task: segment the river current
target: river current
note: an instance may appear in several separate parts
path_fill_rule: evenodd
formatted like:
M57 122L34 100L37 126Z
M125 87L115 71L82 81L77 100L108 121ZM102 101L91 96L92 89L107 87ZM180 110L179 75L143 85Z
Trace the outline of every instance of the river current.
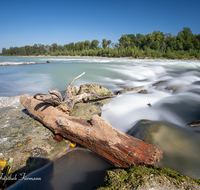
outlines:
M144 119L157 122L161 122L159 132L155 134L156 141L161 141L164 143L153 142L158 149L163 149L164 155L168 155L163 160L160 165L174 169L186 175L199 179L200 177L200 151L199 147L200 141L199 127L188 127L187 123L200 120L200 61L194 60L165 60L131 59L98 58L58 57L0 57L0 64L11 63L17 65L0 66L0 96L6 96L11 97L27 93L31 95L38 93L48 93L48 90L57 88L61 91L66 90L67 86L73 78L85 72L85 75L75 81L73 85L79 86L86 83L96 83L111 90L113 93L117 91L122 90L126 87L129 88L142 86L142 90L147 90L149 94L141 94L137 92L129 92L125 94L121 94L111 100L110 103L102 106L102 118L106 120L117 129L126 133L130 132L139 121ZM133 132L134 136L139 137L143 132ZM39 64L29 64L27 63L41 63ZM48 59L51 63L46 63Z
M123 59L101 58L93 58L43 57L0 57L0 63L9 63L18 64L25 63L24 65L18 65L0 66L0 96L6 96L10 97L20 95L26 93L32 95L36 93L48 93L48 90L57 88L61 91L66 90L67 86L73 78L84 72L87 73L76 81L75 81L74 85L80 86L81 84L90 83L97 83L109 89L113 92L121 90L125 87L134 87L141 86L149 92L146 95L135 92L131 92L123 95L119 95L117 98L113 99L109 105L105 105L102 109L107 111L103 112L102 117L107 120L118 129L125 132L132 126L134 121L141 119L146 119L157 120L162 117L177 124L184 124L183 118L176 118L173 113L165 112L165 110L153 111L148 108L147 104L155 105L157 109L160 102L165 101L170 102L179 101L184 95L193 99L199 99L197 92L200 88L197 81L200 81L200 61L192 60L157 60L135 59ZM27 63L46 63L44 64L34 64L28 65ZM161 84L155 85L158 81ZM51 62L47 64L47 60Z

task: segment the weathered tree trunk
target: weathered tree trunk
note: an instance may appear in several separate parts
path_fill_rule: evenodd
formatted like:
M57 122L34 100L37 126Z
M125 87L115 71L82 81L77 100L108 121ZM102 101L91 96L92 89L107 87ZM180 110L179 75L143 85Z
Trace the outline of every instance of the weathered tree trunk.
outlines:
M91 150L97 154L105 158L110 161L115 165L119 167L126 168L130 167L130 166L142 163L148 164L152 164L158 161L162 158L162 151L157 150L156 148L149 144L117 130L113 127L107 122L102 119L97 115L93 115L90 120L91 121L71 117L60 111L55 108L49 104L40 101L33 98L32 96L25 94L20 97L20 101L25 108L29 111L29 113L51 130L56 134L58 134L70 140L78 143Z

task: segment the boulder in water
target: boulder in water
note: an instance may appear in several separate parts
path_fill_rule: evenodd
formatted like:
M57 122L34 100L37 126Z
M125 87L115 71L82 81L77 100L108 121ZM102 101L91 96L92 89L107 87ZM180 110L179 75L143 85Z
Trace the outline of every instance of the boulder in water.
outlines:
M139 87L128 88L124 87L126 88L123 90L121 90L114 93L118 95L119 94L124 94L128 92L134 91L138 91L142 89L144 87L141 86L137 86Z
M200 177L200 147L199 149L200 141L200 135L190 130L171 123L163 122L159 122L146 120L142 120L136 123L136 124L129 133L130 135L145 141L163 151L163 158L159 164L161 166L171 168L179 172L184 175L194 178L199 179Z

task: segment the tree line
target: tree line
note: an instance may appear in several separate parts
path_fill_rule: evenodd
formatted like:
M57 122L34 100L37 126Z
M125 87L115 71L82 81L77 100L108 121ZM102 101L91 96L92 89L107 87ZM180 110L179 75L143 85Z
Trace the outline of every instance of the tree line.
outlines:
M80 56L91 56L114 57L133 57L138 58L142 57L157 58L169 58L174 59L195 58L200 59L200 34L197 35L192 33L191 28L185 27L176 36L169 33L164 34L163 32L157 31L143 35L139 33L135 35L133 34L128 34L122 35L118 43L114 43L110 40L102 39L101 43L97 40L92 40L91 42L87 40L81 42L65 44L63 46L56 43L50 44L52 45L34 44L33 46L13 47L8 48L10 49L2 48L2 56L13 56L46 55L57 56L61 55Z

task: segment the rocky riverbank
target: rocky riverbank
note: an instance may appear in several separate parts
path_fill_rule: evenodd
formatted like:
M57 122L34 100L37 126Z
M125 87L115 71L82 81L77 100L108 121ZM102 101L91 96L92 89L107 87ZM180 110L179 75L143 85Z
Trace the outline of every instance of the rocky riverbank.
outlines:
M41 123L34 119L24 108L19 101L19 96L9 98L7 97L0 97L0 142L1 146L0 151L0 157L8 163L9 159L13 157L13 161L10 173L13 175L17 174L17 179L21 179L20 175L22 172L27 174L53 161L54 161L73 149L70 145L70 141L66 139L61 140L61 142L57 142L55 137L53 133ZM88 103L80 103L76 104L74 109L71 114L73 117L85 119L90 119L91 116L96 113L101 115L101 110L99 106L97 106L107 102L111 99L103 100L100 101L93 98L89 100L88 99ZM91 91L99 95L108 93L112 93L109 90L98 85L90 84L92 85L81 85L81 87L73 87L73 94L79 94L83 93L87 91ZM9 181L5 183L8 185L12 184L12 183L17 180ZM2 173L5 174L6 170L2 171ZM2 185L3 181L1 180L0 184Z

